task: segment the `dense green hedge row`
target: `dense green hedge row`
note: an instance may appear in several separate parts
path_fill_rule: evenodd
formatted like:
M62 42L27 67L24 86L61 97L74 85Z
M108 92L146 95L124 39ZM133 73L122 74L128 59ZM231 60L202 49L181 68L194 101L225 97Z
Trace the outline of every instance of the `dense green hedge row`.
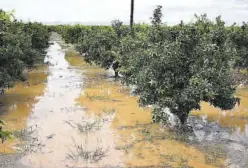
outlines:
M14 80L24 80L23 74L23 69L27 67L27 68L31 68L37 63L44 60L45 50L48 46L49 36L48 28L39 23L24 23L15 19L13 14L5 12L0 9L0 88L2 88L13 85Z
M15 19L13 13L8 13L0 9L0 97L4 92L4 88L13 86L13 85L16 80L20 80L24 81L25 78L22 71L26 68L33 68L36 63L43 61L46 53L45 51L49 44L49 34L48 27L43 25L39 23L24 23ZM4 122L0 120L0 138L3 142L8 136L9 138L10 133L2 130L2 125L4 125Z
M67 42L75 44L77 49L84 57L87 62L96 64L107 69L111 67L115 70L117 76L121 74L125 83L138 86L135 91L140 97L139 101L142 106L153 105L153 122L166 122L166 118L165 108L169 108L171 112L177 116L183 125L185 123L190 112L194 109L200 109L200 102L205 101L224 110L233 108L239 99L234 97L236 86L233 86L231 79L231 73L234 68L248 68L248 27L245 23L241 26L234 25L227 27L221 17L217 17L215 21L210 21L206 15L199 16L195 16L195 22L187 24L181 23L174 26L167 26L162 24L162 17L161 6L158 6L154 11L150 27L147 25L135 25L131 31L128 26L123 26L121 21L113 21L111 27L101 26L83 26L79 25L73 26L54 26L49 29L59 32Z

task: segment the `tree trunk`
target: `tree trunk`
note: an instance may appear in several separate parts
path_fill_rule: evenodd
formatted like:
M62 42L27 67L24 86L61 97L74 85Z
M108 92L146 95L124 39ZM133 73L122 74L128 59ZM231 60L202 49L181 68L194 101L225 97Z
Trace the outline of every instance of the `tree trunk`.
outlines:
M131 29L132 29L134 21L134 0L131 0L131 8L130 21L130 25Z
M118 71L119 73L118 67L119 69L119 62L117 61L113 63L112 67L115 73L115 77L117 78L119 74Z
M116 79L119 75L118 70L113 71L115 72L115 77Z
M179 118L182 126L185 126L188 116L187 114L182 114Z
M0 91L0 95L4 95L5 93L5 91L3 87Z

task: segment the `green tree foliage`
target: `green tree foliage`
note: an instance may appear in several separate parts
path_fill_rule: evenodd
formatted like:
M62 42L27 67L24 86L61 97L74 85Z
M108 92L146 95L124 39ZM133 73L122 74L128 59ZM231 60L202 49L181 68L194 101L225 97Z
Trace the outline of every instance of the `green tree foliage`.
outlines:
M115 35L114 31L108 32L110 31L104 31L93 34L90 36L93 37L93 40L88 43L88 48L85 52L85 60L88 62L94 63L100 66L105 68L109 68L113 63L113 62L117 56L117 54L114 50L116 39L117 41L116 34Z
M235 25L235 24L231 26L229 32L230 30L230 37L237 51L237 56L235 60L234 66L235 68L246 69L248 68L248 26L246 23L242 23L244 24L240 27Z
M211 104L224 110L231 109L236 103L238 99L234 98L235 87L231 85L230 74L230 62L235 54L234 50L228 37L223 21L218 17L214 23L206 19L206 15L198 17L196 22L188 25L182 26L178 25L171 29L163 29L161 23L161 7L159 6L154 12L154 16L152 20L153 25L151 29L152 31L148 36L148 42L144 43L141 49L135 49L138 51L131 50L128 57L131 58L126 69L130 70L125 72L129 75L129 80L131 84L137 85L136 93L140 96L140 100L141 105L153 105L155 109L153 112L153 121L160 122L163 118L163 109L167 107L174 114L179 118L182 124L185 123L190 112L194 109L200 109L200 101L210 102Z
M92 28L91 32L81 33L84 34L82 39L81 37L81 43L78 44L76 48L80 53L84 53L85 55L85 61L87 62L96 64L106 69L113 68L115 72L115 75L117 78L120 65L119 61L120 57L120 41L123 36L127 36L129 33L129 28L125 27L122 26L122 22L121 22L117 20L112 22L112 27L110 28L104 28L98 27Z
M32 44L32 48L38 50L40 53L45 54L45 50L49 45L48 41L49 43L50 34L48 32L48 28L40 23L36 22L34 23L28 22L30 23L24 24L24 32L30 35L31 37Z
M0 135L1 143L5 143L3 142L7 140L7 139L11 139L12 137L12 133L8 131L4 131L2 128L2 126L6 125L6 123L4 121L0 120Z
M5 87L13 83L14 80L21 79L23 78L22 73L24 67L24 63L22 60L25 56L21 47L21 45L25 45L19 41L20 40L22 40L24 36L21 32L19 28L14 26L15 23L13 23L11 18L8 14L3 11L0 11L0 17L1 15L0 22L0 34L1 32L0 41L0 72L0 87Z
M152 105L154 108L152 118L154 122L162 122L166 120L164 113L164 108L169 108L172 113L179 118L182 124L185 124L188 116L193 109L200 109L200 101L210 102L209 103L224 110L231 109L240 100L233 96L236 88L232 84L230 76L232 68L240 67L247 68L247 31L247 25L227 27L220 17L216 17L215 21L210 21L206 15L195 16L196 21L188 24L183 23L173 26L167 26L162 23L162 6L158 6L154 11L151 21L152 25L134 25L132 30L127 26L123 26L121 21L113 21L111 27L78 26L59 26L55 29L63 34L63 37L75 44L77 49L84 57L87 62L94 63L104 68L108 68L112 67L116 72L116 74L121 73L123 77L123 81L128 84L136 85L137 89L135 91L140 97L139 101L142 106Z
M26 24L19 21L15 19L12 13L8 13L4 11L0 10L0 89L8 86L12 86L14 81L19 80L24 80L24 77L22 73L25 67L33 67L39 60L43 60L45 56L45 50L48 46L49 36L48 28L38 23L30 23Z

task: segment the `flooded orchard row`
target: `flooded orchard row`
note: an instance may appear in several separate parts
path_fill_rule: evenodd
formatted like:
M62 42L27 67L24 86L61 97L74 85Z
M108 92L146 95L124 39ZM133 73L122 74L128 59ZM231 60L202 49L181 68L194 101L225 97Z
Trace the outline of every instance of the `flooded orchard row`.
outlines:
M223 112L204 103L201 111L195 111L188 121L193 125L194 133L188 134L173 132L156 124L151 123L150 108L140 108L137 102L138 97L131 96L128 88L120 89L120 84L111 77L111 72L85 63L82 57L73 52L67 52L67 56L60 46L65 44L54 42L49 49L46 59L49 63L48 67L44 66L27 74L30 82L30 87L22 83L18 83L15 87L7 91L6 95L2 97L1 116L8 124L6 128L16 132L18 138L7 142L0 146L1 152L10 153L15 153L19 150L22 154L15 164L16 168L28 167L32 168L95 167L167 167L184 168L188 167L201 168L230 167L238 167L243 168L248 167L248 122L247 118L248 92L246 88L240 89L236 92L241 98L241 106L231 111Z

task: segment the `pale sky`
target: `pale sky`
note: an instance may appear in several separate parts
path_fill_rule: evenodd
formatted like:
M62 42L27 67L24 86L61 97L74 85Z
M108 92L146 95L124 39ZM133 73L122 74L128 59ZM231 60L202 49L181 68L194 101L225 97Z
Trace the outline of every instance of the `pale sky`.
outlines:
M126 23L129 23L130 9L130 0L0 0L0 8L7 10L15 9L17 18L24 20L37 21L48 23L51 22L60 22L64 23L73 22L81 22L91 24L108 24L115 19L119 19ZM183 20L187 22L192 20L194 13L201 14L207 13L210 18L222 15L222 17L228 24L232 24L234 22L240 23L243 21L248 21L248 0L135 0L135 22L137 23L144 22L149 23L152 12L156 5L163 5L163 12L164 16L163 21L169 24L176 24Z

